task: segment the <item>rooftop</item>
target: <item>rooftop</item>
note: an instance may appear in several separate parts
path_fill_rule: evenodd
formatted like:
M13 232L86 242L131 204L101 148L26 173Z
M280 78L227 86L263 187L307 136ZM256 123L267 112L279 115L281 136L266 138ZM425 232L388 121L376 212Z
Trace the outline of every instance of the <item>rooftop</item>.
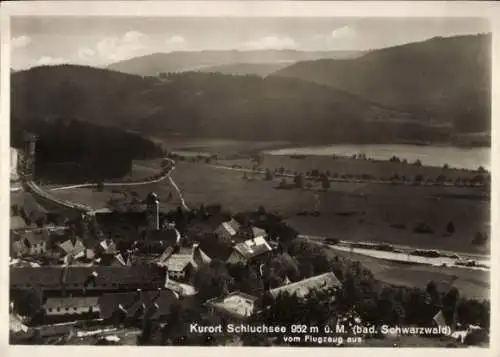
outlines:
M66 297L62 298L58 297L48 297L44 305L45 308L84 308L90 306L98 306L98 297Z
M170 258L166 261L166 265L169 271L182 271L191 263L192 259L192 254L174 254L170 256Z
M253 258L265 253L272 251L272 248L263 237L258 237L251 239L247 240L234 246L234 250L235 250L247 259Z
M208 300L205 304L208 306L211 306L221 311L227 312L232 315L238 317L247 317L251 316L254 312L255 308L255 304L258 299L257 297L241 292L237 291L231 293L225 297Z
M286 285L273 289L269 291L272 296L276 298L279 294L286 293L291 295L295 295L300 298L303 298L310 294L314 290L322 290L340 287L341 284L333 272L330 272L315 276L299 281Z

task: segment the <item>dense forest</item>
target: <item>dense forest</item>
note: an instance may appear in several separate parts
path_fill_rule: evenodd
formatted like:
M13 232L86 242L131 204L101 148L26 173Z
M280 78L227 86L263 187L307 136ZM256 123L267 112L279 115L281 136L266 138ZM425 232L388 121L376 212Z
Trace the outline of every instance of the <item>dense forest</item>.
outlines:
M390 143L405 140L446 142L450 135L449 130L425 125L412 115L375 104L348 93L326 86L291 78L225 75L214 73L187 72L183 73L165 73L158 77L142 77L88 67L64 65L63 66L39 67L26 71L15 73L12 78L12 109L15 117L73 117L88 122L134 130L144 135L165 136L169 134L180 134L184 136L230 138L254 140L285 140L312 143Z
M491 34L485 35L459 36L447 38L438 37L425 41L372 51L359 58L343 60L327 59L300 62L278 71L273 75L304 79L346 91L377 103L386 105L416 115L421 120L437 124L451 124L455 133L490 131L491 81Z
M93 181L122 177L131 171L132 159L143 159L162 156L162 150L153 143L137 135L116 128L99 126L72 119L64 119L58 118L50 120L39 118L22 119L16 118L12 120L11 133L11 146L20 148L23 144L23 134L26 130L37 135L35 173L37 178L54 182L81 182L82 180Z

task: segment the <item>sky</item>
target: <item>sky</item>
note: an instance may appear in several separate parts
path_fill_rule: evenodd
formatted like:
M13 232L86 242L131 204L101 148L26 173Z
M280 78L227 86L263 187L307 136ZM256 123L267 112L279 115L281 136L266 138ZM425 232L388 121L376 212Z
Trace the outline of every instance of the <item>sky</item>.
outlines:
M238 18L166 17L160 18L128 17L31 17L11 17L11 67L16 70L42 65L68 63L88 65L98 67L126 59L158 52L220 50L289 49L309 51L334 50L363 50L388 47L411 42L415 42L438 36L447 37L457 35L483 33L491 31L486 20L475 18L300 18Z

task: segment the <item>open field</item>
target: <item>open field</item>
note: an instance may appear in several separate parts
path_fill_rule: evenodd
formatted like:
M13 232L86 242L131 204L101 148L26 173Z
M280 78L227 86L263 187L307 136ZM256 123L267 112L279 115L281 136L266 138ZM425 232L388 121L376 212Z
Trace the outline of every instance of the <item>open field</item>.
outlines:
M296 172L305 174L314 170L318 170L323 173L328 171L332 177L346 175L369 175L379 179L388 180L395 174L406 177L408 181L413 181L416 175L422 175L425 180L429 179L433 180L442 175L448 180L454 181L458 178L472 179L479 172L467 170L450 168L446 169L438 167L422 166L385 161L364 160L341 157L336 158L325 156L307 156L304 158L294 158L290 156L280 155L264 155L260 168L274 170L282 167L290 172ZM231 166L236 165L247 168L252 168L253 164L251 160L243 158L241 159L234 159L218 160L218 163Z
M489 202L458 197L454 194L473 194L481 189L425 186L399 186L364 183L333 183L328 192L319 191L321 217L296 215L301 210L311 210L314 204L314 192L306 189L276 189L280 179L266 181L258 174L253 181L243 180L241 172L219 169L203 163L178 162L172 176L183 192L188 205L196 207L201 204L219 203L233 211L252 210L262 204L268 211L276 211L285 216L288 222L302 234L326 236L346 240L384 242L430 249L440 249L470 253L489 253L488 249L472 245L471 241L476 231L488 231L489 211ZM489 297L489 272L456 268L445 268L421 265L409 265L386 261L362 255L332 250L332 254L349 255L373 271L377 278L391 284L423 287L431 280L446 283L454 275L459 277L455 284L465 296L482 299ZM58 197L83 203L98 208L105 207L108 199L122 196L120 192L136 192L143 198L151 191L158 192L163 209L173 209L180 203L170 183L166 180L159 183L143 186L122 188L105 188L103 192L87 188L53 191ZM137 166L137 173L157 170L161 161L144 162ZM424 222L436 231L431 234L418 234L413 232L413 227L419 222ZM452 219L457 230L450 236L443 236L446 225ZM407 225L405 229L390 227L394 223ZM165 202L170 192L175 199L171 202Z
M410 265L397 263L374 258L363 255L333 250L331 254L339 255L360 261L362 265L371 270L378 279L389 284L423 288L432 280L434 281L445 290L453 276L457 277L453 285L459 289L462 295L467 297L481 300L490 298L490 273L483 271L458 268L442 267L438 267L427 265Z
M201 204L219 203L233 211L252 210L261 205L270 211L276 211L285 216L290 224L302 234L327 236L345 240L384 242L430 249L441 249L460 252L477 253L489 253L488 247L480 247L471 244L475 232L489 232L489 202L461 197L455 195L473 194L480 190L476 188L430 187L382 185L378 184L333 183L328 192L318 191L321 215L317 217L296 215L300 210L312 210L315 200L313 191L302 189L276 189L279 180L265 181L259 176L253 181L242 180L242 173L215 168L205 164L178 162L172 176L183 192L188 205L197 206ZM72 199L97 207L102 207L115 189L105 188L104 192L97 192L91 189L81 189L53 192L66 199ZM126 189L134 191L143 197L151 191L158 193L164 209L174 208L178 203L175 193L167 180L159 183ZM427 224L435 232L427 234L420 234L413 231L414 227L421 222ZM449 221L454 221L455 233L450 236L444 236L445 228ZM167 204L166 200L171 191L175 199ZM390 225L399 225L400 228L394 228Z

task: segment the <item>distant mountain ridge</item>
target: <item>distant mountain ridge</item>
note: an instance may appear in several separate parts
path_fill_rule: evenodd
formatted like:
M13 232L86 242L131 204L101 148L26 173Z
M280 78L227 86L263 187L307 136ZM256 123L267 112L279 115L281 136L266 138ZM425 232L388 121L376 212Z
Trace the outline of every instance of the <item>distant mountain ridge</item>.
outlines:
M414 114L421 121L431 124L449 124L458 132L482 132L491 130L491 34L480 34L444 38L438 37L425 41L371 51L357 58L340 60L332 59L323 59L299 62L276 72L273 76L291 77L326 85L351 93L376 103Z
M227 50L222 50L218 51L182 51L166 53L156 53L138 57L110 64L107 68L111 70L119 71L125 73L147 76L156 76L161 73L190 71L199 69L202 70L207 67L229 66L239 64L261 64L274 65L287 62L290 64L298 61L309 60L324 58L353 58L361 55L362 51L307 51L285 50L259 50L249 51ZM259 72L255 73L247 70L244 74L255 74L260 75ZM226 74L238 74L225 71Z

